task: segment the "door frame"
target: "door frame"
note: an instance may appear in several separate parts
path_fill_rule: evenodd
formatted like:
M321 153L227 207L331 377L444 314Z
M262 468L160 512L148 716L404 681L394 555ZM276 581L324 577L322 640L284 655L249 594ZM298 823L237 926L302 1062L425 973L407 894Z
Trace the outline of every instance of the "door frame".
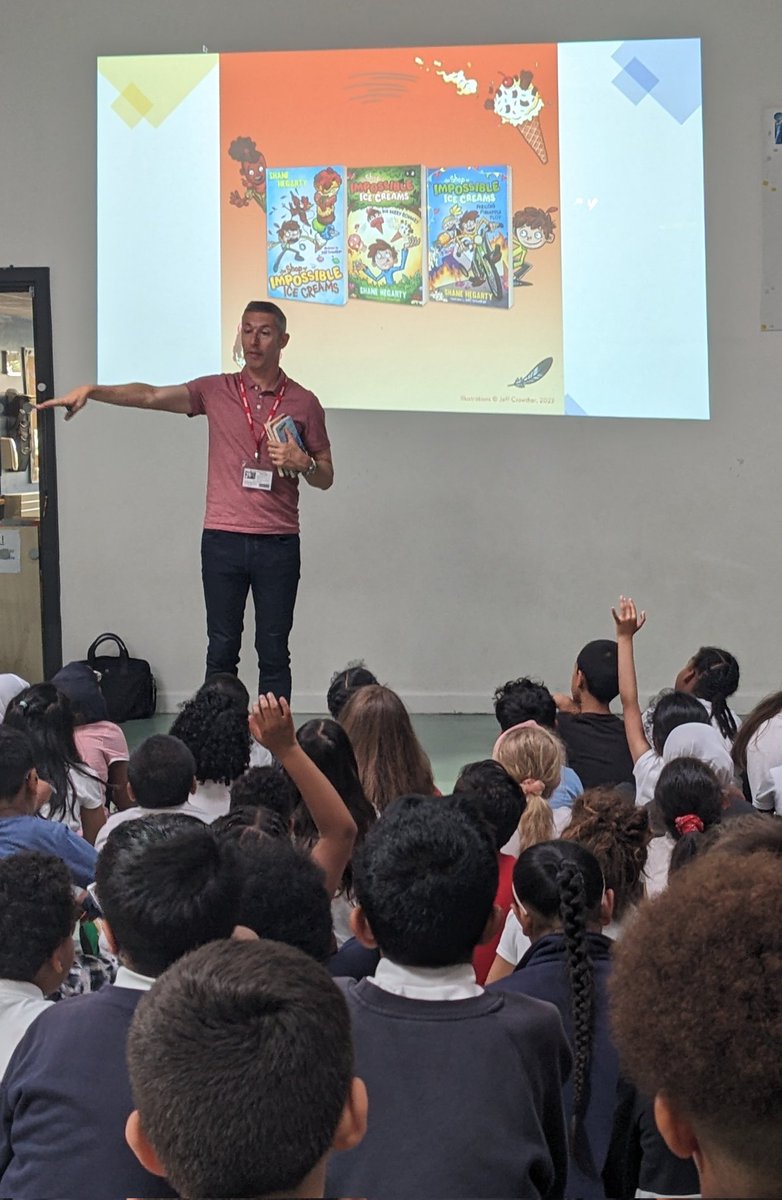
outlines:
M42 653L44 678L49 679L62 665L62 639L60 561L56 454L54 410L38 412L40 521L39 525L41 618ZM0 292L31 292L33 308L33 331L38 389L37 401L49 400L55 396L54 380L49 267L0 267Z

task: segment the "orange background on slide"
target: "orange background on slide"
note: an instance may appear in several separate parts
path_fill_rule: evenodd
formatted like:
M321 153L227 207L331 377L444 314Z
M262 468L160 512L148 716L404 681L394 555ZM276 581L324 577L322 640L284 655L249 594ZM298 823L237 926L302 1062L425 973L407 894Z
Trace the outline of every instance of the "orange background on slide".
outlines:
M220 56L220 130L223 350L223 369L231 370L231 353L240 312L249 298L265 298L265 217L257 203L241 209L228 203L231 190L242 190L238 166L227 154L234 137L251 136L271 167L314 165L350 166L421 163L428 167L509 164L512 174L512 209L559 207L557 56L555 44L536 45L231 54ZM349 353L351 372L373 391L372 377L380 384L379 360L392 345L405 350L395 369L394 396L406 395L409 407L448 409L561 412L563 390L560 242L527 254L529 287L515 288L510 310L428 302L420 308L353 300L343 307L291 302L286 309L293 337L286 361L291 372L320 394L324 403L346 406L345 359ZM549 158L545 167L518 131L485 108L489 85L528 69L545 104L539 117ZM550 354L555 363L543 381L531 389L508 391L507 384ZM433 60L440 60L444 72L461 70L479 82L476 95L463 96L436 75ZM414 402L409 389L420 391L426 380L437 380L427 401ZM477 405L459 400L465 392L489 397ZM319 346L317 379L312 377L314 345ZM382 92L389 79L381 73L392 73L393 91Z

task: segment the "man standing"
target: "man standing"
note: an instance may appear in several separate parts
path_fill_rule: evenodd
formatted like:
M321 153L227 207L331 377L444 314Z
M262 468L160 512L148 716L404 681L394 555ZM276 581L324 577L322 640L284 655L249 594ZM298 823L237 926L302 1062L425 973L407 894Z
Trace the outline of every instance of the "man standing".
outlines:
M256 623L255 643L259 668L259 692L290 698L291 681L288 645L300 572L298 501L299 476L316 489L327 490L333 482L333 468L323 409L315 396L285 375L280 366L280 356L289 339L284 312L272 302L250 301L242 316L241 341L245 364L242 372L201 377L179 385L160 388L141 383L113 386L81 386L38 407L65 406L69 420L91 399L108 404L207 417L209 425L208 475L205 520L202 538L202 571L208 634L206 674L237 673L247 593L252 590ZM304 449L288 434L284 443L270 442L265 429L267 422L286 415L294 421Z

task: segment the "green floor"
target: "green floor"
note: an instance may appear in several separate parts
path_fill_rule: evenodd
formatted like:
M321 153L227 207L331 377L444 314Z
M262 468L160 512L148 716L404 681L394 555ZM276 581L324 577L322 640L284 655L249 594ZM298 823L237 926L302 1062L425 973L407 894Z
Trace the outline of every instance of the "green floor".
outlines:
M437 787L446 794L450 791L460 768L466 763L489 757L498 731L496 721L490 715L471 715L419 714L412 717L415 730L431 760ZM128 722L123 727L131 750L144 738L150 734L167 732L174 718L174 714L159 714L149 720ZM297 720L300 724L318 714L297 714Z

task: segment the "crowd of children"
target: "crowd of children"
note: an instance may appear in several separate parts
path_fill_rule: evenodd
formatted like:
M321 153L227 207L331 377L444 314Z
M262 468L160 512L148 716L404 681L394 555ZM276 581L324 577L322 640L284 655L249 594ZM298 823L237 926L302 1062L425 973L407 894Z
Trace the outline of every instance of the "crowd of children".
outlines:
M234 676L213 676L178 713L168 733L149 737L132 751L106 713L94 675L77 663L32 688L14 676L0 677L0 1192L20 1200L317 1196L622 1200L633 1196L782 1197L782 938L775 912L782 881L782 691L741 721L728 703L740 682L737 660L717 647L701 648L644 712L639 702L632 644L646 617L623 597L613 612L616 640L591 640L578 655L567 696L525 675L506 682L493 696L500 735L482 760L464 765L450 795L443 795L402 700L361 663L334 675L326 698L330 716L296 727L287 702L270 695L251 700Z

